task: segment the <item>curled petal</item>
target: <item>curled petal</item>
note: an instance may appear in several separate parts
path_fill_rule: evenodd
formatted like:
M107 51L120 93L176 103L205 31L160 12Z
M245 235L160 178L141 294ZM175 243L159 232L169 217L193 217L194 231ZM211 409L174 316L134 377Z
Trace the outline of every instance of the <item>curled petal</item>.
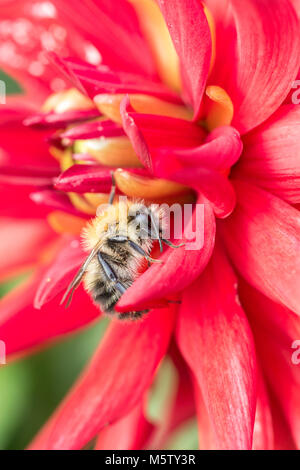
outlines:
M216 170L227 170L237 162L243 150L243 143L237 130L229 126L224 126L216 129L210 133L201 146L189 149L169 149L169 156L177 159L184 165L195 167L201 167L210 168Z
M168 346L174 322L174 316L171 309L150 311L144 320L127 325L119 321L114 321L107 331L105 336L86 371L75 385L60 407L45 426L31 445L30 449L80 449L94 437L109 423L113 423L127 415L139 402L153 380L154 373Z
M185 148L198 146L202 143L205 134L203 129L198 125L181 119L164 116L158 116L147 114L136 113L130 105L129 97L128 96L123 99L120 108L124 129L142 163L148 168L152 168L152 157L151 152L155 149L161 147L185 147Z
M134 282L133 286L128 289L121 298L117 305L117 311L127 311L133 308L139 308L147 306L151 306L153 301L166 298L170 295L175 294L181 291L198 277L208 263L214 246L215 238L215 218L210 204L199 196L198 202L191 218L184 228L178 227L181 231L181 236L186 245L180 248L168 248L160 259L164 262L154 264ZM193 227L197 228L193 232Z
M300 216L297 210L275 196L245 182L235 180L234 184L237 195L237 207L233 214L227 219L221 222L220 225L227 249L236 267L247 281L267 296L292 310L299 315L300 311L300 263L299 259L300 237Z
M200 278L191 286L184 291L180 311L177 330L177 340L182 353L192 370L202 394L204 403L207 410L207 417L215 440L213 448L218 449L251 449L256 400L256 372L255 349L251 331L245 315L239 303L237 296L237 281L232 269L219 246L217 246L210 263Z
M199 116L202 98L209 71L212 52L211 34L207 19L202 4L197 0L175 0L171 1L157 0L166 21L171 37L180 60L183 83L186 92L190 103L193 107L194 111L194 119L197 120Z

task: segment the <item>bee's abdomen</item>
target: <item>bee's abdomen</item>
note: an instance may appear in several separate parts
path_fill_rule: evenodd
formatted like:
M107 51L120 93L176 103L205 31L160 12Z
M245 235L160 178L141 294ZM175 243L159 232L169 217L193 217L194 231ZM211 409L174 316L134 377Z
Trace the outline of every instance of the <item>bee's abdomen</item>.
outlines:
M95 303L99 305L104 313L113 314L115 313L114 308L121 296L121 294L114 286L111 282L99 280L96 284L92 291L92 295ZM132 280L128 278L129 279L123 279L122 281L127 288L132 284Z

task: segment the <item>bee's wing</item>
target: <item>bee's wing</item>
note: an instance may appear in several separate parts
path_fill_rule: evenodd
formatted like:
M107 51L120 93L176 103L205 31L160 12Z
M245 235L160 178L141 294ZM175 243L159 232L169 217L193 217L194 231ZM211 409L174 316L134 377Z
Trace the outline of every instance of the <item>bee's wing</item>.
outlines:
M73 294L77 287L79 286L88 266L92 260L94 258L102 243L101 239L95 246L76 274L74 278L70 284L69 285L61 301L61 306L67 299L66 308L71 304Z

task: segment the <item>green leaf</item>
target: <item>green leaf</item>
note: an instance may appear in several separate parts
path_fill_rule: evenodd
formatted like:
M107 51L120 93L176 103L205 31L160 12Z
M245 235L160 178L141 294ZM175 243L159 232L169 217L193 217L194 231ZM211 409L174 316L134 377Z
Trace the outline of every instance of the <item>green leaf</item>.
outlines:
M6 90L6 94L9 95L16 94L20 94L24 93L24 91L20 84L10 76L2 70L0 70L0 80L2 80L5 84Z

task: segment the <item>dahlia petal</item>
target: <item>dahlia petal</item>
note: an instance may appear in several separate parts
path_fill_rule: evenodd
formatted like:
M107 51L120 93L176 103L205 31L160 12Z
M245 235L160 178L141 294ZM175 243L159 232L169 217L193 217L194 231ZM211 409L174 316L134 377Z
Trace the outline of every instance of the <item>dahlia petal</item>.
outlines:
M126 0L118 0L118 8L109 0L82 0L79 5L75 0L52 0L65 27L74 28L85 39L84 44L85 48L85 57L79 54L69 54L70 56L79 57L86 59L92 63L103 63L117 70L122 70L156 77L155 65L147 44L141 33L137 17L133 8ZM96 50L90 47L91 42ZM99 27L101 31L99 35ZM65 56L68 54L60 54Z
M54 112L42 113L37 113L31 116L27 117L24 121L24 125L39 129L43 129L44 128L48 129L50 128L59 129L72 123L80 122L91 119L99 117L99 111L96 109L89 109L87 110L80 110L68 111L61 113Z
M198 433L199 445L199 450L216 450L217 446L215 432L210 418L208 412L206 405L204 401L202 392L196 380L194 380L194 390L196 406L197 414Z
M271 402L272 412L272 416L274 432L274 440L275 444L274 446L275 450L297 450L296 445L291 433L291 430L285 418L278 402L275 397L272 396Z
M106 193L110 191L112 184L111 168L100 165L91 165L77 164L69 168L58 177L55 182L55 188L59 191L85 193L89 192L98 193Z
M110 93L110 94L129 93L134 93L150 95L172 102L182 104L180 97L158 81L153 81L142 76L131 73L117 71L110 69L106 66L100 66L96 67L70 58L66 59L56 58L56 62L69 77L70 80L73 80L76 87L80 87L90 98L94 98L96 95Z
M123 127L142 163L148 168L152 168L151 150L161 147L193 147L198 146L202 143L205 134L203 129L198 125L181 119L164 116L158 116L147 114L136 113L130 105L129 97L125 97L121 104L120 110L123 121Z
M246 136L244 140L244 151L242 157L237 166L235 175L254 183L293 204L300 203L300 163L298 155L298 151L300 142L299 132L300 124L300 111L298 105L285 105L280 108L269 120Z
M190 103L193 107L194 111L194 120L197 120L200 114L201 103L210 66L212 50L210 29L201 3L197 0L175 0L169 1L157 0L166 21L167 25L181 64L183 84Z
M299 258L300 236L300 216L297 210L275 196L245 182L235 181L234 185L237 193L237 207L233 214L225 221L220 224L228 252L237 269L249 283L267 296L285 306L299 315L300 311L300 265Z
M100 315L100 311L92 303L83 288L79 288L76 292L76 301L67 309L58 305L56 300L50 303L38 310L33 307L33 301L40 282L40 273L36 273L34 276L13 290L0 301L0 333L1 339L5 342L7 354L10 355L18 353L22 353L36 347L40 347L45 343L85 326Z
M299 70L300 58L299 26L297 18L289 0L247 0L243 2L236 0L227 0L221 3L216 0L206 0L206 4L213 14L216 23L217 39L217 50L215 67L210 78L210 83L224 88L233 102L235 111L232 125L242 133L249 131L267 119L280 105L286 97Z
M157 69L161 80L171 88L179 91L181 88L181 82L179 66L179 60L169 33L166 23L157 3L150 0L130 0L136 10L144 37L146 38L156 63Z
M118 188L126 195L133 198L144 199L152 201L161 198L161 199L173 196L179 196L191 192L190 188L177 183L156 178L153 177L143 169L134 170L134 169L127 170L119 168L114 172L114 177Z
M201 168L185 167L176 172L170 173L167 175L159 172L158 177L164 177L195 189L198 193L203 195L212 205L215 215L220 218L225 218L229 216L234 209L236 202L236 198L234 188L228 179L223 175L216 171L205 168ZM168 152L165 153L169 156ZM159 168L159 164L156 166Z
M139 113L152 114L162 116L166 116L183 119L190 121L192 120L192 112L183 104L177 104L166 101L150 95L138 94L130 94L130 101L134 109ZM100 94L95 97L94 101L100 112L102 114L117 123L123 124L120 112L120 105L125 96L124 94Z
M0 191L1 195L0 202L0 213L1 217L15 218L24 219L37 219L45 218L49 211L46 207L38 206L31 201L30 196L32 189L31 187L19 186L9 186L5 184L0 184Z
M239 281L239 295L245 309L258 327L268 335L272 336L281 346L287 349L289 349L293 338L300 337L300 324L298 316L287 308L279 304L274 302L246 282L242 278Z
M299 417L300 403L299 398L300 376L299 365L293 362L293 351L292 346L294 338L291 341L289 348L283 347L270 335L266 335L264 331L256 327L253 321L252 326L254 331L258 353L271 389L276 397L277 401L280 405L292 434L294 440L298 449L300 448L300 434ZM274 374L274 364L276 364L276 374ZM262 316L264 312L260 312Z
M123 136L124 134L123 128L112 121L108 120L106 121L99 121L91 122L75 126L61 133L59 137L62 139L68 139L72 141L80 139L90 139L102 137L114 137Z
M234 107L230 97L226 91L222 88L218 86L208 86L206 89L202 105L201 118L204 119L207 128L211 131L221 126L229 126L232 122L234 114Z
M14 270L28 265L32 265L37 262L42 251L48 244L54 240L55 236L44 221L40 220L23 220L0 217L0 278Z
M67 195L54 190L44 189L46 190L32 192L30 195L31 202L32 201L39 206L53 210L60 210L78 216L84 217L88 217L88 215L76 209L70 201Z
M291 2L293 5L297 13L299 18L300 18L300 4L299 0L291 0Z
M159 449L166 448L166 445L171 434L177 430L184 422L195 416L195 402L193 386L191 379L190 372L186 363L179 352L175 342L172 342L169 349L169 354L172 361L172 366L174 366L174 384L171 393L170 392L167 406L164 410L164 415L156 426L147 444L147 449Z
M67 82L60 77L57 71L53 69L43 53L48 50L54 51L58 54L77 56L89 60L91 55L100 57L99 53L85 35L85 28L71 21L67 22L53 2L45 3L35 0L25 0L21 2L2 2L1 9L1 24L0 41L2 45L0 53L0 66L10 75L21 84L25 96L16 95L16 100L27 99L30 104L34 103L40 105L50 93L67 86ZM70 2L64 1L58 2L61 8Z
M17 167L28 166L43 167L53 169L57 169L58 165L49 152L49 146L46 141L49 136L49 131L38 133L32 129L25 128L22 122L32 110L28 109L9 108L10 109L0 110L0 165L12 166Z
M220 171L227 170L237 162L242 152L243 147L243 143L237 130L229 126L223 126L212 131L201 146L190 149L169 149L169 155L179 160L182 164L194 167L203 167L214 169Z
M277 350L282 350L290 353L291 359L293 353L292 344L296 338L299 338L300 332L299 318L292 312L278 304L272 301L248 284L244 280L240 279L239 284L239 297L247 313L249 320L253 326L254 332L259 345L259 352L266 375L274 375L274 369L271 363L272 346L268 345L268 338L271 338ZM295 445L290 434L290 430L286 421L280 410L280 405L278 402L274 407L274 396L270 395L270 401L273 425L273 442L275 439L275 448L281 450L294 449ZM284 380L288 380L286 387L288 390L289 384L292 391L294 386L292 380L286 376ZM279 400L284 402L286 398L284 390L279 395ZM281 380L277 374L277 362L275 357L272 357L276 364L276 381ZM295 405L295 412L298 408L294 401L291 406ZM257 430L264 429L260 426ZM271 346L271 352L267 351ZM273 392L277 390L272 387Z
M23 166L21 167L0 166L0 184L16 186L35 187L41 188L50 187L53 185L54 177L58 175L58 171L51 168L47 170L47 168L25 167Z
M178 320L177 339L181 351L192 370L202 393L204 401L215 438L215 449L251 449L256 400L256 377L255 348L249 324L237 298L237 281L232 269L220 248L217 246L210 263L200 278L191 286L184 291ZM222 362L222 367L220 367L220 357Z
M174 316L171 309L150 311L143 321L133 323L129 326L119 321L112 322L92 361L86 370L60 407L31 445L30 449L80 449L94 437L109 423L113 423L127 415L141 400L144 393L151 384L156 368L163 357L168 346L174 322Z
M98 436L97 441L95 446L95 450L139 450L143 448L145 443L153 430L154 426L148 421L146 419L143 412L143 408L141 405L137 405L129 414L119 420L115 423L108 426L103 429Z
M164 262L154 264L134 282L134 285L127 290L122 296L117 305L117 311L127 311L133 308L140 308L151 306L153 301L165 298L170 295L175 294L181 291L198 277L208 263L214 246L215 238L215 218L210 204L206 201L199 197L197 205L200 209L203 208L203 212L194 210L193 215L191 219L185 228L182 240L186 242L186 246L176 249L168 248L160 259ZM197 227L197 234L192 232L192 227ZM201 234L203 229L203 241Z
M74 277L77 271L87 256L81 247L80 240L77 238L69 238L68 236L67 240L62 241L61 246L57 255L43 275L38 286L34 300L34 308L39 309L45 304L49 302L65 289L66 289Z
M173 362L176 368L178 375L178 387L169 424L169 431L173 430L185 421L195 415L195 404L193 388L190 371L177 346L174 340L170 353Z
M273 429L272 414L270 406L268 394L266 388L266 386L264 382L264 378L260 369L258 369L257 394L257 398L255 420L254 426L253 441L253 450L274 450L274 434Z

